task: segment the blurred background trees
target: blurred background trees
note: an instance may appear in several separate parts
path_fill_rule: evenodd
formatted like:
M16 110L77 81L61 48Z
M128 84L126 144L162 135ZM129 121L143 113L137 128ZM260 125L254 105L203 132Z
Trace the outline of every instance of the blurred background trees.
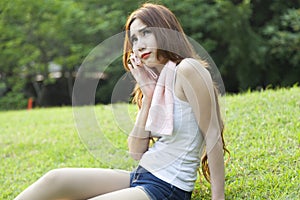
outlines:
M109 0L66 0L37 1L33 0L1 0L0 7L0 109L8 109L25 108L28 97L34 97L36 106L47 106L70 105L73 85L76 72L85 58L93 48L106 39L124 30L124 25L128 15L144 1L123 0L125 1ZM217 65L222 76L227 92L239 92L251 89L257 89L269 87L287 87L299 82L300 72L300 9L298 0L189 0L183 1L167 0L155 1L164 4L174 12L182 24L187 35L195 40L207 50ZM105 71L106 77L100 80L96 96L96 103L110 103L111 93L115 84L124 72L120 57Z

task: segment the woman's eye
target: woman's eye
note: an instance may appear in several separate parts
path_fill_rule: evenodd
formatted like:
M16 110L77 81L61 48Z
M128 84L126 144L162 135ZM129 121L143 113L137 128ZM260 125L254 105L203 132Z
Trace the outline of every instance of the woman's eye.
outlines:
M133 43L137 41L137 39L138 38L134 37L132 38L131 39L131 43Z
M151 33L151 31L146 29L146 30L143 31L143 35L146 35Z

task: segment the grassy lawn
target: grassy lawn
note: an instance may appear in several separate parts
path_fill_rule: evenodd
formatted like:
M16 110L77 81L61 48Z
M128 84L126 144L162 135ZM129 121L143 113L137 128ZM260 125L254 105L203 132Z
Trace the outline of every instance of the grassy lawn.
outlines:
M131 117L128 124L120 123L116 125L116 121L122 122L126 119L119 119L120 114L113 115L111 106L100 105L92 108L100 129L91 128L88 123L84 124L77 123L79 134L76 128L73 109L69 107L13 111L0 112L0 154L1 158L0 169L0 199L12 199L30 184L45 173L53 168L70 167L116 167L131 170L136 163L126 158L126 136L123 132L130 128L137 108L133 105L119 105L126 108ZM231 152L231 159L226 168L226 199L300 199L300 175L300 87L294 87L290 89L269 90L262 92L255 92L229 96L224 99L226 127L225 138L228 147ZM203 199L210 199L210 192L209 185L202 179L202 184L197 183L194 200ZM97 142L97 129L102 133L101 141ZM106 152L107 144L112 144L113 148L108 148ZM82 116L89 122L88 116ZM112 110L123 110L119 107ZM104 152L107 156L101 157Z

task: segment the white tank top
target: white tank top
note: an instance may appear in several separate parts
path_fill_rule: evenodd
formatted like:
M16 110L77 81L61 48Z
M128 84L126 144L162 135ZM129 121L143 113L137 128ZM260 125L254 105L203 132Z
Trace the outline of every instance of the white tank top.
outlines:
M175 94L173 86L174 106L174 125L173 134L170 136L153 134L151 136L160 137L148 151L144 153L140 161L140 165L157 177L181 189L189 192L193 190L195 181L197 178L197 169L200 164L200 152L202 149L203 137L198 126L197 121L190 105L186 102L179 99ZM174 77L174 84L175 82L175 75Z

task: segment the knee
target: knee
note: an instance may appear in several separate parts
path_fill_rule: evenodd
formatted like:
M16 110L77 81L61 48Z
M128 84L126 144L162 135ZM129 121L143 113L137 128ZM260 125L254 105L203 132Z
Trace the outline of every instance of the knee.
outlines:
M64 173L65 169L61 168L63 169L54 169L46 173L41 179L42 183L49 186L50 184L51 186L52 187L57 187L55 188L59 189L64 185L63 180L64 182Z

